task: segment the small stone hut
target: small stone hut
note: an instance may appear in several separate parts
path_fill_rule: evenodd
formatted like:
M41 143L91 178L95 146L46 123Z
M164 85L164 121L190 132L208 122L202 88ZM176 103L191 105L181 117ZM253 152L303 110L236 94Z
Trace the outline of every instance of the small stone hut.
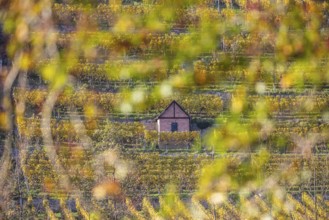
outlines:
M169 105L156 119L157 125L156 123L157 131L160 132L179 132L190 131L190 117L186 111L175 101L172 101Z

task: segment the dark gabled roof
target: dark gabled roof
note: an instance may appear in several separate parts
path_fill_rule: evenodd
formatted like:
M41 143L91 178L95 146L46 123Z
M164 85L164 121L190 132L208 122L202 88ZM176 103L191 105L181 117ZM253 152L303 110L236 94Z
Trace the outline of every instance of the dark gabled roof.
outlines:
M190 120L190 117L188 113L183 109L181 105L179 105L175 100L173 101L168 105L164 111L163 110L157 118L156 116L156 119L163 118L189 118ZM177 105L187 116L188 117L162 117L162 115L173 105Z

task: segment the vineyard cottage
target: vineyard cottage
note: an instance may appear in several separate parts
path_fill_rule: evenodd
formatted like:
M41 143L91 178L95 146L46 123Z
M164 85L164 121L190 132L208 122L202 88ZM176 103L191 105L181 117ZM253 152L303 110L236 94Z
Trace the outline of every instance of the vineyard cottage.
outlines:
M157 131L160 132L179 132L190 131L190 117L186 111L175 101L173 101L157 118Z

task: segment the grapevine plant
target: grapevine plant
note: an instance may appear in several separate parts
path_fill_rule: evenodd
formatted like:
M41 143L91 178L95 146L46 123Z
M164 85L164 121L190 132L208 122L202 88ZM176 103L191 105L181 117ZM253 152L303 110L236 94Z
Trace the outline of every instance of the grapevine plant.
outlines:
M46 218L89 219L189 219L325 219L329 217L328 196L328 126L329 40L328 5L327 1L305 0L250 1L244 0L165 0L141 1L65 0L61 1L43 0L36 1L0 0L0 137L0 219ZM147 123L155 123L155 119L174 99L181 104L195 121L210 120L212 123L192 123L191 131L179 132L161 132L147 128Z

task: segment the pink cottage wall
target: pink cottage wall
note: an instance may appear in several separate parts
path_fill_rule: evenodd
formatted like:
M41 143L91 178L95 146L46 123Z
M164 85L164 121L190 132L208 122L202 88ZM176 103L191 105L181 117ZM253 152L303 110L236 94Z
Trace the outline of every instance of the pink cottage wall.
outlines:
M174 105L172 105L167 109L165 111L161 116L162 117L174 117Z
M171 123L173 122L177 122L178 124L178 132L189 131L190 131L189 119L188 118L180 119L171 119L161 118L157 120L158 126L157 126L159 130L157 131L160 132L171 132Z

